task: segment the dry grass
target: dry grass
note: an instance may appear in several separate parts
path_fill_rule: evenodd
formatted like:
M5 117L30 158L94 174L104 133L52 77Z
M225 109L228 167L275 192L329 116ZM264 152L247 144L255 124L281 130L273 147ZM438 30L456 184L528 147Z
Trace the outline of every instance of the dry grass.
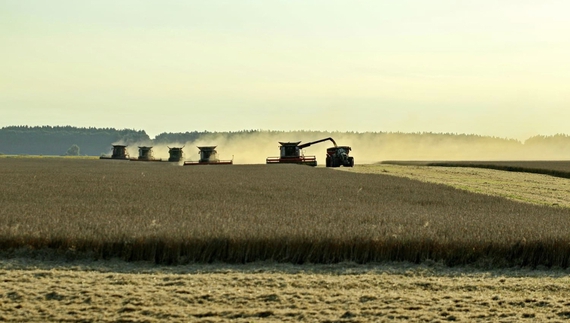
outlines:
M313 263L407 261L419 263L428 260L441 261L449 265L484 263L501 266L551 266L568 267L570 254L570 210L517 203L496 197L474 194L449 187L390 176L359 174L291 165L262 165L215 167L180 167L167 163L134 163L118 161L52 159L0 159L0 250L12 251L24 248L32 255L48 250L71 257L120 258L128 261L147 260L157 263L222 262L241 263L262 260L297 263Z

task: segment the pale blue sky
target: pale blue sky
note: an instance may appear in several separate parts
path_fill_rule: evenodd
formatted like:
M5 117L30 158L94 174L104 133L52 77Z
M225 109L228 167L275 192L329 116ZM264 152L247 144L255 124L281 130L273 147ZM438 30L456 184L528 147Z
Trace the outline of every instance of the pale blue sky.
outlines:
M0 125L69 125L145 129L151 136L163 132L202 130L220 131L245 129L434 132L471 133L521 139L538 134L570 133L570 36L570 1L483 0L479 1L436 0L428 1L212 1L46 1L0 0Z

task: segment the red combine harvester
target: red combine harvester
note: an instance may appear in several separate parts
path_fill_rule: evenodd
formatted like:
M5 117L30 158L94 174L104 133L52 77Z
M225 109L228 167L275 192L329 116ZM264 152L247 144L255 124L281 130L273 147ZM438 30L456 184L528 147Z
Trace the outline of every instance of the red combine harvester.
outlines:
M185 161L183 166L202 165L229 165L233 164L233 160L219 160L217 156L217 151L214 149L218 146L201 146L203 147L198 147L200 155L200 161Z
M280 146L280 157L268 157L266 160L266 164L290 163L297 164L302 164L312 166L317 166L317 161L315 156L306 156L302 153L302 149L310 146L314 144L330 140L337 148L336 142L330 137L308 143L300 144L300 142L279 142Z

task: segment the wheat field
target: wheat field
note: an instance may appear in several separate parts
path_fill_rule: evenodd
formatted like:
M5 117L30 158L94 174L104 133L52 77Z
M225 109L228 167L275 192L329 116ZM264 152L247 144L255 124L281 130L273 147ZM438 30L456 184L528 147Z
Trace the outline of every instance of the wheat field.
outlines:
M437 173L399 166L363 166L345 171L297 166L184 167L166 163L137 163L91 160L21 158L0 160L0 321L53 322L412 322L562 322L570 319L569 280L566 249L568 208L510 201L504 198L465 191L466 186L489 182L479 190L512 186L518 179L503 179L496 173ZM543 183L532 177L526 185L514 189L532 194L534 187ZM463 187L455 188L441 184L447 179L453 186L463 182ZM563 183L554 182L547 186L560 188ZM488 249L470 249L482 245Z
M71 258L108 259L116 257L128 261L152 261L159 264L209 263L213 262L244 263L256 261L270 261L294 263L315 263L408 261L415 263L430 261L442 262L450 266L469 264L496 266L567 267L570 255L570 209L519 203L493 196L468 192L444 185L379 174L360 174L294 165L254 165L211 167L183 167L170 163L135 163L120 161L57 159L0 159L0 250L9 251L24 249L33 254L47 250Z

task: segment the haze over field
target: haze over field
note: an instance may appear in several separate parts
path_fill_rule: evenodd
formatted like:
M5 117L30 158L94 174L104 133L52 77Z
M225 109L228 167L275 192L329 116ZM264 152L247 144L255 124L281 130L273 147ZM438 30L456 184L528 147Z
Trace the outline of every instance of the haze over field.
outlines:
M2 115L0 126L19 125L66 125L144 129L152 136L165 132L180 132L196 130L231 131L246 129L350 131L380 131L466 133L512 138L522 140L538 134L568 133L570 68L570 22L567 18L570 4L563 0L528 1L512 0L454 1L450 0L358 1L177 1L53 1L5 0L0 3L0 104Z
M570 136L533 137L523 142L492 137L438 134L366 133L291 132L253 132L237 134L217 133L206 134L195 140L172 142L168 144L161 142L154 142L154 157L168 159L168 147L184 146L185 160L199 160L197 146L217 146L218 157L224 160L233 159L236 164L256 164L265 163L265 157L279 156L279 142L297 142L307 143L331 136L339 146L347 145L352 148L350 155L354 157L357 164L363 164L389 160L570 160ZM319 164L324 165L325 161L326 148L334 146L332 142L326 141L303 149L304 155L315 155ZM138 156L138 146L144 144L134 143L127 148L131 156Z

